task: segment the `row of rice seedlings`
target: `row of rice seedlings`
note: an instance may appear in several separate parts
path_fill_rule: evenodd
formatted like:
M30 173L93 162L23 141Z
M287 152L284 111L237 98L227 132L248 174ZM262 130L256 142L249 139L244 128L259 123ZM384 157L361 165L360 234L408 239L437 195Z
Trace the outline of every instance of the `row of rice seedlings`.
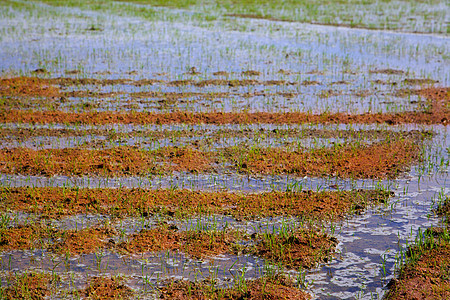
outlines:
M153 295L161 299L237 299L267 297L278 299L310 299L310 295L300 290L292 279L280 274L272 273L264 276L258 279L249 280L242 278L236 278L237 285L230 288L218 287L214 285L214 278L210 278L201 282L197 282L166 280L165 285L161 287L154 287ZM145 294L134 291L127 286L120 277L94 277L89 280L84 289L76 289L69 291L58 291L60 280L59 276L51 276L44 273L34 272L30 272L19 275L13 276L10 285L0 290L0 296L4 299L40 299L45 297L54 296L59 297L70 296L76 299L104 299L108 298L121 299L138 299L145 298Z
M335 128L316 128L308 126L275 126L259 124L255 124L248 126L242 125L226 127L214 127L190 125L171 126L167 128L150 126L144 127L123 128L109 128L95 127L85 128L81 126L66 126L59 124L48 127L42 127L38 125L19 124L11 127L6 124L0 127L0 138L7 139L12 139L22 142L29 139L44 137L66 138L89 137L103 138L112 142L122 140L142 139L157 142L164 139L172 141L175 145L177 140L206 140L210 143L224 143L228 140L237 143L241 141L251 141L254 145L267 140L294 142L298 140L312 139L316 140L325 139L341 139L362 141L366 140L399 139L404 138L419 139L433 136L433 132L429 130L400 130L395 131L384 128L377 129L365 128L354 128L350 125L343 129Z
M261 92L257 91L241 93L192 91L182 92L127 92L119 91L98 92L90 90L84 91L60 91L57 98L53 92L51 98L47 101L40 97L34 100L17 99L17 94L22 98L36 90L37 95L45 95L49 93L48 85L56 83L62 86L73 84L99 84L103 85L124 83L132 85L152 84L155 80L143 80L133 81L126 79L102 80L89 78L83 79L60 78L54 79L29 78L35 80L40 79L40 86L33 87L26 85L28 78L13 78L0 80L0 86L5 86L2 90L3 95L16 96L12 98L6 96L3 100L4 109L16 109L20 108L46 110L52 111L56 109L78 111L116 111L122 109L136 111L170 111L176 108L188 111L204 111L203 107L208 111L221 111L225 112L240 109L244 106L253 107L253 110L277 111L289 108L299 110L299 105L305 105L305 110L310 110L313 106L315 112L340 111L343 107L342 103L336 107L328 107L322 110L316 110L325 105L335 106L329 101L324 101L324 88L316 89L308 94L308 101L303 99L304 91L297 89L293 91L283 88L283 90ZM405 105L414 105L405 99L396 100L394 104L387 103L386 107L378 112L396 112L412 109L397 107ZM354 106L342 97L367 96L373 92L352 92L348 95L343 95L339 91L339 102L344 102L353 107L350 111L347 107L344 111L356 113ZM223 80L208 80L196 83L191 80L180 80L176 84L197 85L203 86L202 82L212 84L237 85ZM370 107L384 105L378 100L371 99ZM318 92L320 100L312 106L312 100ZM260 85L254 80L250 80L249 84L258 84L251 88L256 89ZM367 111L367 104L361 103L363 107L362 111ZM281 81L270 81L266 83L275 83L286 84ZM403 90L397 90L396 95L405 94ZM433 83L429 80L423 80L423 83ZM412 90L408 94L421 92ZM88 100L84 100L83 95L88 96ZM408 79L416 81L419 79Z
M126 112L113 112L109 111L89 112L39 111L13 110L0 111L0 122L5 123L17 122L21 123L48 124L60 123L65 124L89 124L93 125L118 124L130 124L143 125L154 124L158 125L165 124L215 124L219 125L230 124L253 124L257 123L276 124L317 124L321 123L334 124L380 124L385 123L390 125L399 124L447 124L450 118L448 110L443 110L437 107L425 112L402 112L388 113L354 114L325 112L321 114L315 114L311 112L173 112L161 113L134 111Z
M236 4L232 1L215 1L206 5L198 1L139 1L133 0L127 2L135 2L145 4L189 9L195 12L194 16L211 21L222 15L229 15L237 17L263 18L273 20L293 21L374 29L385 29L420 32L446 33L445 28L430 20L442 19L445 15L442 14L440 2L421 4L412 1L408 3L409 11L404 14L393 14L403 7L401 2L377 3L362 3L358 1L353 1L342 3L337 1L327 2L320 1L312 5L308 3L293 1L281 4L275 1L261 3L257 1L248 1ZM137 6L130 6L119 4L111 6L103 3L88 3L85 8L92 9L106 9L113 10L119 7L128 9L131 14L139 15L136 10L141 9L152 12L152 18L157 12L153 7ZM52 1L43 1L53 5L73 5L80 6L80 2L64 3Z
M114 216L149 216L159 214L183 218L190 215L215 214L225 214L240 218L270 217L281 216L295 216L305 218L333 219L341 217L345 214L363 209L372 203L386 203L388 198L392 194L388 191L380 190L328 191L269 192L254 194L244 194L224 192L205 192L182 189L160 189L156 190L138 189L92 189L43 187L43 188L12 188L1 187L2 209L32 213L51 218L77 214L100 214Z
M285 149L271 148L265 149L257 147L248 148L240 147L223 148L213 152L204 152L190 148L165 147L154 150L137 149L133 147L116 147L108 149L95 150L79 149L49 149L37 150L22 148L0 150L0 156L3 163L0 169L2 173L30 175L87 175L92 174L106 176L137 175L145 176L184 171L199 173L212 171L217 167L221 168L225 167L251 174L292 174L312 176L320 176L329 175L345 178L395 178L403 171L409 168L411 164L419 159L420 147L416 142L408 140L388 140L368 145L354 144L345 145L337 144L330 148L322 148L306 151L300 147L293 152Z

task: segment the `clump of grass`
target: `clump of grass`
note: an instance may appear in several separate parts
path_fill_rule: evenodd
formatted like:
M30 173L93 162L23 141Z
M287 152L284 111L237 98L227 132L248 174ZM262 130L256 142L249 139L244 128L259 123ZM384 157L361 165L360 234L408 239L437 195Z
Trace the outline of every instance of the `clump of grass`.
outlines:
M444 217L446 222L449 223L450 223L450 197L446 197L439 205L436 210L436 213L441 216Z

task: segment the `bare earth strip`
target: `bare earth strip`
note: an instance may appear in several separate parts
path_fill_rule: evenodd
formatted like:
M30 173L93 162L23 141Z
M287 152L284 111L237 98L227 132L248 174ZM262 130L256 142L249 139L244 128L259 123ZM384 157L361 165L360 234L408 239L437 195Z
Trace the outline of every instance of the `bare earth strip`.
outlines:
M206 213L230 215L241 218L285 216L293 216L316 219L322 219L339 218L352 211L357 211L373 203L385 203L392 193L377 190L331 191L315 192L311 191L297 192L269 192L254 194L243 194L224 192L207 192L199 191L162 189L158 190L134 189L78 189L46 187L44 188L0 188L1 208L30 213L36 213L49 217L58 217L76 214L110 214L114 216L139 215L148 216L156 213L174 216L200 215Z
M118 124L177 124L181 123L188 124L252 124L256 123L275 124L316 124L320 123L331 124L378 124L382 123L393 124L408 124L412 123L421 124L440 124L447 125L450 119L450 111L420 112L379 113L373 114L368 113L362 114L332 113L314 114L299 112L263 112L247 113L231 112L227 113L217 112L195 113L184 112L162 113L140 112L121 113L115 112L85 112L77 113L73 112L51 111L29 111L13 110L0 112L0 122L5 123L16 123L49 124L59 123L62 124L89 124L93 125Z
M225 168L244 173L257 174L295 174L303 176L332 176L344 178L396 178L420 158L420 140L400 140L387 140L367 145L356 144L342 145L336 145L332 148L314 149L310 151L299 148L294 151L277 148L253 148L239 147L223 148L210 152L204 152L191 148L163 147L156 150L148 150L131 147L119 147L99 150L77 149L46 149L36 150L25 148L0 149L0 172L8 174L37 175L44 175L48 176L59 175L77 176L88 175L111 176L142 176L164 174L171 174L175 172L189 172L193 173L221 171Z

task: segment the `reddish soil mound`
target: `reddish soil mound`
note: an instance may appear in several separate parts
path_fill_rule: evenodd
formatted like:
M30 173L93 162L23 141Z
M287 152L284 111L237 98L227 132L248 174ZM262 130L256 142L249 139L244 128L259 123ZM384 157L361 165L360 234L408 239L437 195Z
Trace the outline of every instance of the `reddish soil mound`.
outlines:
M220 299L227 300L238 300L242 299L255 300L302 300L311 299L310 295L296 288L291 281L280 275L259 278L255 280L247 280L242 282L238 282L235 287L231 289L211 287L205 283L195 283L183 281L174 281L166 282L165 286L160 289L159 299L165 299L170 300L174 299L187 300L216 300Z
M338 218L352 211L364 209L368 205L384 202L390 197L390 192L364 190L346 191L329 191L315 192L311 191L299 192L269 192L254 194L242 194L223 192L204 192L185 190L174 190L162 189L156 190L134 189L91 189L45 188L27 188L0 188L0 195L3 199L2 208L33 213L39 213L44 216L56 217L74 214L81 214L88 213L117 215L121 216L130 215L138 215L147 216L157 213L161 214L182 216L200 214L225 214L237 217L249 217L293 216L317 218L321 219Z
M81 293L87 299L95 300L112 299L131 299L134 293L130 288L119 282L119 280L112 278L94 277L90 282L87 288L81 291Z
M58 88L50 84L49 80L37 78L38 77L15 77L17 78L4 79L0 79L0 96L29 96L34 97L38 96L43 97L53 97L61 95Z

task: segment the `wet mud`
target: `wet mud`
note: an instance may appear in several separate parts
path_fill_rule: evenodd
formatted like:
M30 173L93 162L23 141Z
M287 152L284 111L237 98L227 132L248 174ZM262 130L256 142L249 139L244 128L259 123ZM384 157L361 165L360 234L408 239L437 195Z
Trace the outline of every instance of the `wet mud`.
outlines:
M165 214L171 216L185 216L193 214L223 214L244 218L260 217L291 216L331 219L343 217L347 213L364 209L367 205L385 203L391 194L383 191L360 190L352 191L331 191L315 192L311 191L299 192L270 192L254 194L243 194L223 192L201 192L197 191L160 189L156 190L134 189L83 189L49 188L2 188L1 195L4 200L2 204L3 208L30 213L36 213L46 217L58 217L77 214L110 214L114 216Z

